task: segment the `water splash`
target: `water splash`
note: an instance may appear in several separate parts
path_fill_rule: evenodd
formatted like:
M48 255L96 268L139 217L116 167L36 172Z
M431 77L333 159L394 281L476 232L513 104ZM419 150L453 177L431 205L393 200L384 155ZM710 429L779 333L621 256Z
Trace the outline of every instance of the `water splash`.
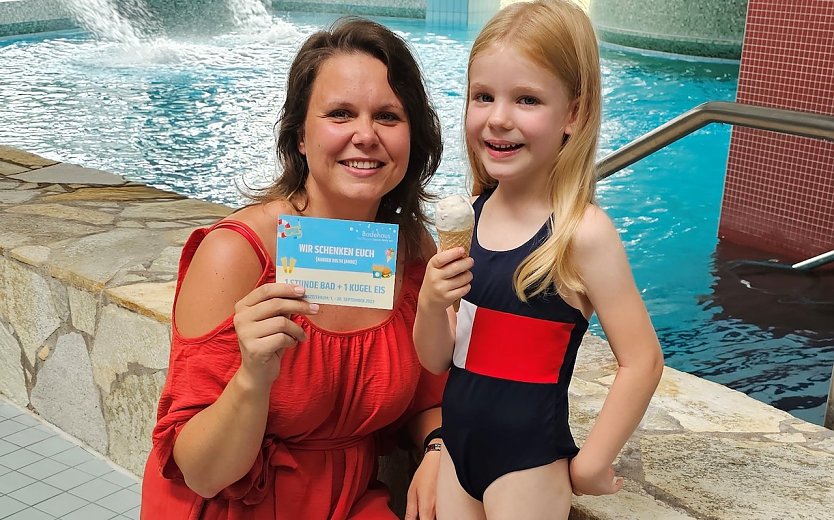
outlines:
M82 26L101 40L114 41L129 45L138 45L148 40L153 33L158 32L160 27L143 0L121 0L117 6L114 0L60 0L62 4Z
M270 27L272 22L271 16L264 4L261 0L227 0L234 24L238 27L250 31L260 30Z

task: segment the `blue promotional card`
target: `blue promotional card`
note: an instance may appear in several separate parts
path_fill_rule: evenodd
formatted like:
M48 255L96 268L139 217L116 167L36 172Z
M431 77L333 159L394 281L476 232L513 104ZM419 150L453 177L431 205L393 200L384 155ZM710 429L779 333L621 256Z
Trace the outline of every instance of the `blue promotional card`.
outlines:
M286 215L280 215L278 220L276 266L276 281L303 286L306 300L314 303L386 309L392 309L397 261L398 225Z

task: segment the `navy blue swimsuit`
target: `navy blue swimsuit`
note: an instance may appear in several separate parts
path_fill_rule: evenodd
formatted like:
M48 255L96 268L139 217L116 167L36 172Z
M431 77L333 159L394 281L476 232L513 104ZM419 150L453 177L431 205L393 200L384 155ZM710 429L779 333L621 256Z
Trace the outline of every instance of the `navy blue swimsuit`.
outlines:
M483 205L492 192L480 195L473 204L475 211L475 229L470 254L474 260L472 290L463 298L458 314L453 363L446 386L442 406L444 443L454 464L459 482L472 497L481 501L486 488L495 480L508 473L545 465L560 459L574 457L578 451L568 425L568 388L580 343L589 324L580 311L566 303L557 293L546 292L522 302L515 296L512 281L516 267L549 236L549 221L525 244L508 251L489 251L480 246L477 229Z

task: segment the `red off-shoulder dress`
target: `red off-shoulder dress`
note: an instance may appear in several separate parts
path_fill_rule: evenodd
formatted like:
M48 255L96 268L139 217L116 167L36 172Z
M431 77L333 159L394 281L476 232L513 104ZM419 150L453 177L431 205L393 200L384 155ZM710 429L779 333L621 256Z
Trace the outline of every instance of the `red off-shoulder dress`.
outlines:
M345 519L392 520L396 518L387 506L389 495L385 487L376 482L377 458L384 446L390 446L396 430L416 414L440 405L445 378L434 376L422 369L416 356L411 335L425 263L406 264L402 284L390 318L375 326L348 332L322 330L302 315L292 317L306 332L308 340L284 353L280 376L272 387L270 409L261 451L249 473L211 499L203 499L187 487L171 453L178 434L188 420L216 400L241 363L232 315L203 336L187 338L178 333L175 320L167 379L159 402L158 422L153 432L153 446L143 475L141 519L146 520L213 519L271 519L290 520ZM262 242L247 225L234 221L224 221L211 228L196 230L186 243L180 260L177 294L194 253L208 232L219 227L235 230L248 239L264 266L258 285L275 280L275 270Z

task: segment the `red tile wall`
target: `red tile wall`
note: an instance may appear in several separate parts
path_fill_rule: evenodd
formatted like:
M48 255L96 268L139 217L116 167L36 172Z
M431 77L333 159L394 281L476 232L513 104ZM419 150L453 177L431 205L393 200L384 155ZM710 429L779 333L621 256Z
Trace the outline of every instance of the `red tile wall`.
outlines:
M719 233L722 238L777 253L789 258L802 259L834 249L834 142L798 137L778 133L735 127L732 134ZM737 98L740 103L796 110L834 116L834 0L750 0L742 53Z

